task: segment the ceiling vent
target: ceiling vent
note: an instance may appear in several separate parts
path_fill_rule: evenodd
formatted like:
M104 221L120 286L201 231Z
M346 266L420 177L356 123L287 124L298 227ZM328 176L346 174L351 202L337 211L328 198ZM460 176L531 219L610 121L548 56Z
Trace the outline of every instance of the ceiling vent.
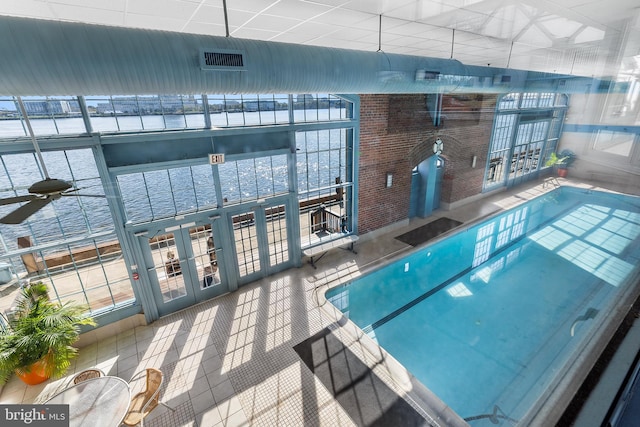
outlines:
M440 72L436 71L431 71L419 69L416 72L415 80L417 81L432 80L438 80L440 75Z
M227 50L215 49L217 50L201 50L200 55L200 66L202 70L233 71L241 71L246 69L245 57L243 51Z

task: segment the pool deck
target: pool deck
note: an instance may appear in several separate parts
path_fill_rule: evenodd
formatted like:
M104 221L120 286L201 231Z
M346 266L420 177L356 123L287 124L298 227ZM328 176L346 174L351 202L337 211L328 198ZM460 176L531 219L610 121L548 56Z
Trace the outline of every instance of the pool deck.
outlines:
M332 308L322 301L321 290L359 276L414 249L394 237L444 216L467 224L501 210L508 209L555 188L544 180L520 186L512 190L492 194L482 199L448 211L439 210L429 218L412 220L405 224L362 236L356 246L356 253L340 250L331 251L316 264L317 270L305 263L301 268L294 268L245 286L234 292L167 316L149 325L119 324L117 329L105 327L83 336L82 346L66 377L34 386L26 386L14 376L1 390L0 403L40 403L66 386L75 372L94 367L127 380L135 373L147 367L159 367L166 377L161 399L176 411L158 406L145 422L145 426L324 426L385 425L410 413L404 425L414 425L423 417L433 426L463 425L449 409L413 379L407 372ZM623 189L559 179L562 183L592 189L630 192Z

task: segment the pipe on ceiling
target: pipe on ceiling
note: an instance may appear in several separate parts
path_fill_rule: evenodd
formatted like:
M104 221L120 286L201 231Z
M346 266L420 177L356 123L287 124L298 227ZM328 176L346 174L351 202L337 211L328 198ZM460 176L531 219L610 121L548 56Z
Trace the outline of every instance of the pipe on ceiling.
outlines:
M94 95L238 93L405 93L467 92L506 92L525 85L531 72L485 67L467 66L456 60L372 52L162 31L2 16L0 20L0 77L0 95L30 96L55 95ZM231 67L228 71L202 69L201 62L203 51L240 53L243 59L242 71ZM508 84L496 84L496 76L500 79L507 71L510 75Z

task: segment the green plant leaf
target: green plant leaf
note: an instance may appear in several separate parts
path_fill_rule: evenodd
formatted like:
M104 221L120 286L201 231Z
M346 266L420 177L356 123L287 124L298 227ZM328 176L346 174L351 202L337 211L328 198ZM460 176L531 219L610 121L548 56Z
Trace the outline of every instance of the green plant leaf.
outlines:
M81 325L95 325L95 321L86 315L87 307L69 302L62 304L55 303L49 300L47 286L40 282L26 286L22 290L21 295L14 314L6 318L7 327L0 332L0 383L6 382L14 372L29 372L31 364L43 359L45 363L45 372L50 376L55 378L63 375L70 365L71 360L77 355L77 349L71 345L78 339Z

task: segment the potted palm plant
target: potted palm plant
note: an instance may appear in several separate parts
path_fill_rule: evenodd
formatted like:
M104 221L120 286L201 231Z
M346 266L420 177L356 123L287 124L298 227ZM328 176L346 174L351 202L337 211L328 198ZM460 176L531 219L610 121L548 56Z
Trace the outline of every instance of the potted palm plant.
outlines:
M23 286L15 311L7 316L2 316L3 323L0 333L0 384L5 383L14 372L26 383L31 385L41 383L49 378L62 376L70 365L71 360L77 355L77 349L71 345L78 339L81 325L95 325L94 319L85 315L86 307L69 302L60 304L50 301L45 283L39 282Z
M563 150L559 155L554 152L551 154L545 165L549 167L552 166L556 168L558 176L563 178L567 176L568 170L567 170L575 160L576 156L572 151L568 150Z

